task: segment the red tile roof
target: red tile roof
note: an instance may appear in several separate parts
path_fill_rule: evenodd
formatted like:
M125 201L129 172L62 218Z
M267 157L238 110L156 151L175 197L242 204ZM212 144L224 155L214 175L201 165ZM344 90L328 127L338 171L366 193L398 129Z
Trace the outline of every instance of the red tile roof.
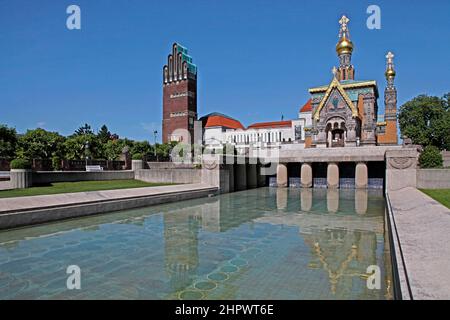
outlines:
M208 116L206 121L205 128L212 127L219 127L217 126L233 129L244 129L243 125L238 121L234 119L227 117L219 115L211 115L213 116Z
M311 100L312 99L309 99L304 106L300 108L300 112L310 112L312 111Z
M292 125L292 121L288 120L289 121L281 121L267 122L255 123L249 126L248 125L248 129L252 128L254 129L267 128L289 127Z

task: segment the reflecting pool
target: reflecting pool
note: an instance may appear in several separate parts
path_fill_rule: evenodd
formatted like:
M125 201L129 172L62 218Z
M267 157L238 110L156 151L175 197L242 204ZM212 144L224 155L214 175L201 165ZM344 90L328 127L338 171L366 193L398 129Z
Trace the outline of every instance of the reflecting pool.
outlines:
M385 239L384 200L380 190L349 190L260 188L235 193L84 218L10 231L0 232L0 299L392 299L392 278L388 243ZM81 290L68 290L66 284L68 276L66 270L72 264L81 268ZM366 286L372 280L366 268L373 265L380 267L380 289Z

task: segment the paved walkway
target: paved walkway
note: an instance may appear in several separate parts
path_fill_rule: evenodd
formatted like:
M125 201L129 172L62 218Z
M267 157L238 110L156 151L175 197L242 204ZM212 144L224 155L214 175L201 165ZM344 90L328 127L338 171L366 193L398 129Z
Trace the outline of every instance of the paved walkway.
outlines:
M134 198L143 197L186 192L214 188L206 184L185 184L183 185L177 185L153 187L148 187L128 189L97 191L48 195L21 197L0 199L0 215L2 214L14 212L48 208L83 204L106 201L127 199Z
M415 188L410 187L399 190L388 192L399 237L413 299L450 299L450 210Z

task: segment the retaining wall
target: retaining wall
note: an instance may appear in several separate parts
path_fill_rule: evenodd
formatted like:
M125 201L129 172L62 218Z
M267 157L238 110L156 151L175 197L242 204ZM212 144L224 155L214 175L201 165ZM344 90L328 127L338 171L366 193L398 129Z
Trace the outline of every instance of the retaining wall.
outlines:
M201 170L197 169L180 169L144 169L136 170L134 178L141 181L159 183L179 183L184 184L199 183L202 181L201 176Z
M450 189L450 169L417 169L417 188L422 189Z

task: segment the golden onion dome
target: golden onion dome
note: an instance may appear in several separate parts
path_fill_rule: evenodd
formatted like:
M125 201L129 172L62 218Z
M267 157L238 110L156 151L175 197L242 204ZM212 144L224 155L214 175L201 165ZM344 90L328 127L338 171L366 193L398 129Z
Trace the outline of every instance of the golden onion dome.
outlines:
M394 69L390 68L388 69L387 69L385 73L386 79L393 78L396 76L396 73Z
M336 51L338 55L349 53L351 54L353 50L353 44L349 38L348 40L344 32L344 34L339 40L336 46Z

